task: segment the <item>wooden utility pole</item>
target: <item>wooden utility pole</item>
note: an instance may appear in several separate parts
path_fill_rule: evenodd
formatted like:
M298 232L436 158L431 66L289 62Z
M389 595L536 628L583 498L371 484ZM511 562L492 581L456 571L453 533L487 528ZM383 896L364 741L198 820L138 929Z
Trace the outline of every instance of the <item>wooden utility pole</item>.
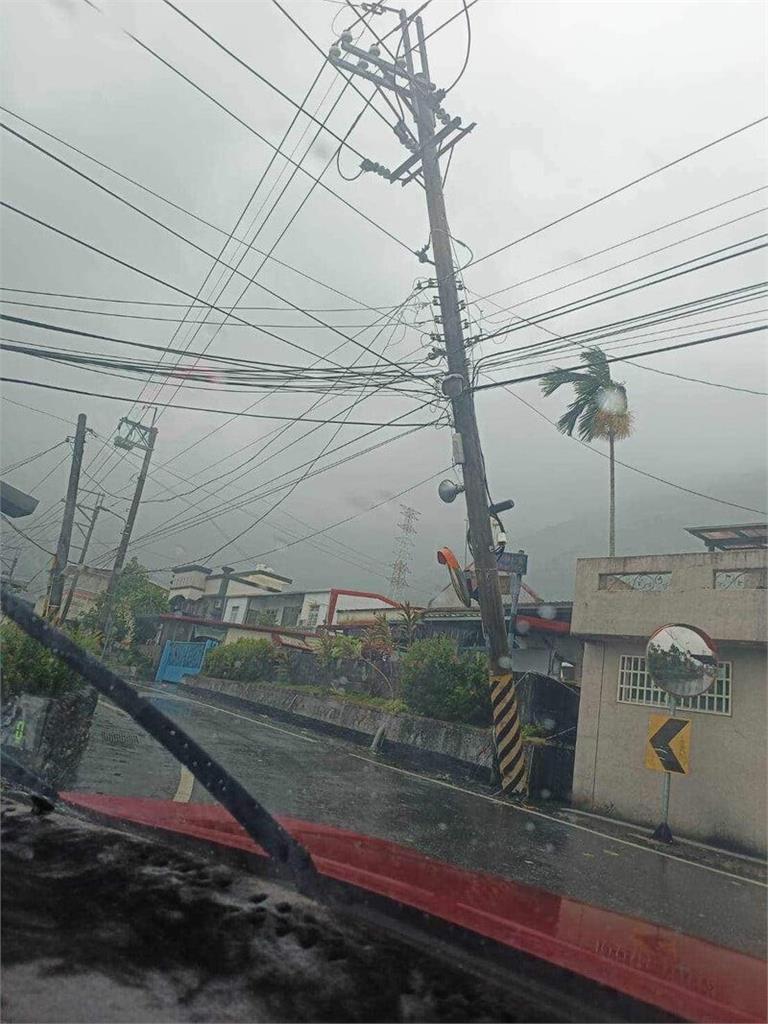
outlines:
M126 438L116 438L116 446L127 449L138 447L145 452L129 511L121 537L106 592L105 608L103 626L105 637L105 651L108 645L115 591L123 568L128 547L139 508L158 432L157 428L153 426L149 427L124 418L120 425L127 424L130 430Z
M68 562L72 531L85 443L86 425L86 415L81 413L78 417L69 478L62 523L56 551L51 569L46 613L48 618L56 620L62 600L64 584L64 575Z
M451 400L454 426L454 460L462 469L471 547L477 576L478 597L490 662L489 670L495 746L502 787L510 795L524 792L526 781L521 729L510 659L482 451L476 419L471 381L467 362L460 305L439 162L440 153L448 151L469 129L460 130L460 119L451 117L439 106L444 95L431 84L422 18L411 19L401 10L400 19L402 59L394 63L383 60L378 45L366 52L355 47L348 31L330 51L331 62L397 93L414 116L417 133L416 140L403 121L398 123L397 133L412 155L393 172L368 160L360 166L404 185L421 173L426 195L432 247L448 371L442 383L443 393ZM416 71L410 37L410 21L415 21L420 69ZM341 50L361 58L357 65L341 56ZM435 133L436 115L445 127ZM379 76L369 70L371 65L383 72Z
M63 624L66 620L79 579L80 574L85 563L88 550L98 516L102 509L104 496L100 494L96 499L84 538L80 556L62 609L58 618L59 624Z

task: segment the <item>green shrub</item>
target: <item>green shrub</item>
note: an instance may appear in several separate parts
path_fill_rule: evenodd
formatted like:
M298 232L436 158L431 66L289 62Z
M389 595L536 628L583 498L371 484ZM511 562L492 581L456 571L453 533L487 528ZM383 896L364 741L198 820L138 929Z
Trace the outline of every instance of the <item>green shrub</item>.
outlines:
M0 645L2 656L1 692L3 701L18 694L27 694L46 697L57 697L88 685L79 674L66 666L54 653L30 637L10 620L5 620L0 626ZM66 629L73 641L92 653L100 655L100 643L97 636L79 628Z
M203 670L206 675L217 678L246 682L273 679L281 663L281 652L268 640L263 638L255 639L242 638L232 643L220 645L207 653Z
M348 660L357 660L361 655L362 644L360 640L354 637L340 634L334 637L333 648L334 657L337 661Z
M402 658L402 695L410 710L418 714L443 720L479 725L488 725L492 721L487 670L484 658L474 654L458 652L455 642L449 637L440 636L414 642Z

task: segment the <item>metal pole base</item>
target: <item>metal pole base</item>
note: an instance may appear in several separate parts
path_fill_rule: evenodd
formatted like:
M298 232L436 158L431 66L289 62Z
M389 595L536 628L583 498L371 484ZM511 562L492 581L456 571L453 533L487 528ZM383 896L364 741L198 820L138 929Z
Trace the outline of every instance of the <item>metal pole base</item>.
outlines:
M669 825L665 822L659 825L653 833L651 838L657 841L669 844L673 843L673 837Z

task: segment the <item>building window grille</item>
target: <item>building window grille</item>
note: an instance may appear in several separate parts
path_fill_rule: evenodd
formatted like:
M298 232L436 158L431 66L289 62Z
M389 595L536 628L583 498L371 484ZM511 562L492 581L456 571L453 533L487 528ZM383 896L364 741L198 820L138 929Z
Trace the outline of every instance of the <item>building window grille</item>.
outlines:
M638 573L603 573L599 574L598 589L613 592L660 592L668 589L671 577L671 572L640 572Z
M668 706L668 694L654 685L646 670L644 657L632 655L621 655L619 667L617 701L623 703L647 705L663 708ZM732 675L732 662L719 662L716 681L707 692L696 697L677 699L677 710L723 715L731 715Z
M768 569L764 567L757 567L738 570L715 570L714 575L714 589L740 590L768 589Z

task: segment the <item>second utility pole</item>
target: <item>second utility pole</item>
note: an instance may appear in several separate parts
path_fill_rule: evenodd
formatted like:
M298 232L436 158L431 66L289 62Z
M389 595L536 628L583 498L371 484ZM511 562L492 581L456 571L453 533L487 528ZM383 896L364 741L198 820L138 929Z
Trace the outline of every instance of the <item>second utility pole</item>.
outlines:
M102 509L104 495L98 495L92 513L84 538L79 558L62 610L58 617L59 626L65 622L71 605L74 593L77 587L82 570L85 564L88 551L98 516Z
M78 417L69 478L61 529L51 571L46 614L48 618L55 619L62 602L65 571L67 567L78 491L80 474L85 444L86 424L86 415L81 413Z
M105 635L105 652L108 646L115 592L125 560L135 521L140 505L158 431L155 426L147 427L137 422L123 419L120 424L127 423L130 428L129 434L118 447L129 449L135 446L143 448L144 456L129 511L118 547L111 575L107 585L103 626ZM135 442L132 438L139 438Z

